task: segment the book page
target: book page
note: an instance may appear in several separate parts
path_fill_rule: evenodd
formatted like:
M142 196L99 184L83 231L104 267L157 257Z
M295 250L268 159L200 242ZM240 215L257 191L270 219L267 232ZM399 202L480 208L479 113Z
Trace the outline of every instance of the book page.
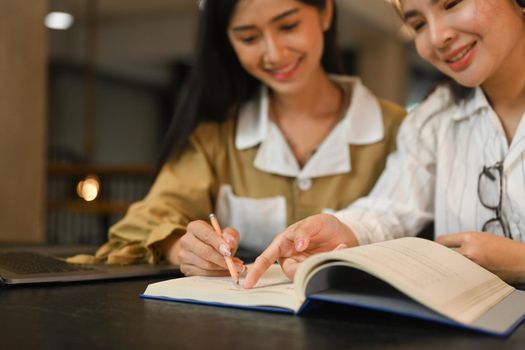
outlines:
M304 291L310 273L324 263L336 260L342 261L346 264L371 274L385 281L405 294L437 312L463 323L471 323L499 301L512 292L514 288L508 285L496 276L453 250L431 241L418 238L409 237L321 254L308 259L299 269L296 275L296 289Z
M208 303L212 302L226 304L234 306L269 306L289 309L295 312L299 309L301 302L298 298L293 288L293 284L284 274L279 265L275 264L262 276L260 281L256 287L252 289L245 289L232 283L231 277L210 277L196 276L173 279L148 285L146 291L142 294L149 296L162 297L179 300L190 300ZM241 277L240 284L242 286L245 278Z

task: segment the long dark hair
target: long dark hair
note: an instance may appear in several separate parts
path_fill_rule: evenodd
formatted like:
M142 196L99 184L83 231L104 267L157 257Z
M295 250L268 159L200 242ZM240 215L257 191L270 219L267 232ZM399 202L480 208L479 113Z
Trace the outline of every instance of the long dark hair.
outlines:
M233 113L243 104L254 97L261 83L243 69L229 40L227 33L228 25L238 0L206 0L201 11L195 57L189 77L178 101L175 113L168 129L161 152L159 162L159 168L171 157L178 156L186 144L188 138L199 122L207 120L221 122ZM342 61L337 41L337 22L335 2L331 27L324 34L324 50L321 64L328 73L343 73ZM327 0L297 0L324 11Z
M450 90L454 99L454 102L457 104L470 98L474 96L475 88L463 86L453 79L448 77L444 80L443 84L445 84Z

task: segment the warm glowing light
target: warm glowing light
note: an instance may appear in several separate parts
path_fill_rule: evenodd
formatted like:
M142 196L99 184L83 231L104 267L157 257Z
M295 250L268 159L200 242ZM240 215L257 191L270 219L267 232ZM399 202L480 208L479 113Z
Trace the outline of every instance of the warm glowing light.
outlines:
M68 29L73 25L74 19L72 15L68 13L62 12L50 12L45 19L45 23L46 27L51 28L49 29L64 30Z
M86 201L92 201L97 198L100 190L100 182L99 178L95 175L88 175L85 179L80 181L77 185L77 195Z

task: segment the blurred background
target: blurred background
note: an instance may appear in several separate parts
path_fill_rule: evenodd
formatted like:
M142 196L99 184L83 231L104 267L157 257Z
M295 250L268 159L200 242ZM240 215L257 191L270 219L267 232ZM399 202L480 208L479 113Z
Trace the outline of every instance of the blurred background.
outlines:
M122 217L130 203L143 197L152 183L159 150L175 106L175 102L192 63L193 44L199 12L197 0L0 0L0 220L2 224L0 242L67 244L99 244L105 240L108 227ZM340 40L348 73L360 76L366 85L379 96L399 103L410 109L421 100L437 78L432 69L418 59L411 42L395 13L385 0L336 0L339 10Z

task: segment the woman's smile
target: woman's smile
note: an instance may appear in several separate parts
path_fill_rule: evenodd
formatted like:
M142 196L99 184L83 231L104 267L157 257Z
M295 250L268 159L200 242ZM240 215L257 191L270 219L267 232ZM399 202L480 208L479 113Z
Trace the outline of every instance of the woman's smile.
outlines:
M279 67L264 67L265 71L269 73L275 80L282 81L286 81L291 79L295 74L299 68L302 58L298 58L298 59Z
M474 59L476 53L475 48L477 42L464 46L454 51L448 55L446 57L444 60L451 69L455 71L460 71L466 69Z

